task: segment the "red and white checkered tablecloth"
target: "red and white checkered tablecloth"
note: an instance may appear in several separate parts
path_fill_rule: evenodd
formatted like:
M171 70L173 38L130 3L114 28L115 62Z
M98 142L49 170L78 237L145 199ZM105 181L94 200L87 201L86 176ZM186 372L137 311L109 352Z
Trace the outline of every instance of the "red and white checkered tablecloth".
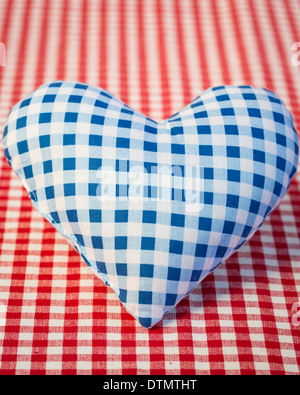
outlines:
M282 203L252 240L200 285L152 330L143 329L121 306L114 292L97 279L79 256L52 227L33 209L24 189L5 161L1 149L0 158L0 374L216 374L300 374L300 325L296 302L300 302L300 176L294 179L289 192ZM100 86L117 95L132 107L158 120L169 117L210 86L229 84L248 84L267 87L283 98L295 117L296 127L300 132L300 59L293 44L300 41L300 0L0 0L0 41L6 45L6 67L0 67L0 136L10 107L42 83L57 79L76 80Z

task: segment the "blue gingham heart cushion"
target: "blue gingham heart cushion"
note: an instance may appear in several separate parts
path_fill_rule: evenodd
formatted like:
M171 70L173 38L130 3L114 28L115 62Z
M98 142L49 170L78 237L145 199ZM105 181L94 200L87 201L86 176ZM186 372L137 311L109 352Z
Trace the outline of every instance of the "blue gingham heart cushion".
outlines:
M97 276L114 289L123 305L147 329L155 324L213 270L249 239L283 198L296 171L298 160L298 137L294 127L292 117L281 100L272 92L247 86L225 86L209 89L184 109L165 121L158 123L131 109L117 98L102 89L82 84L57 81L40 87L12 109L6 122L3 140L6 158L29 192L34 206L59 231L69 240Z

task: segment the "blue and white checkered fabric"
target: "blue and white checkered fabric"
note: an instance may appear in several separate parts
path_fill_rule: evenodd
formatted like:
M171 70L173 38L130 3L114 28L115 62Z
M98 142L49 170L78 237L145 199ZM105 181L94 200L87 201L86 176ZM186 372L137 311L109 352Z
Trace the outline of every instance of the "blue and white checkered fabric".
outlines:
M82 84L57 81L42 86L12 109L6 123L3 140L7 160L21 179L38 211L66 237L96 274L108 285L113 288L128 311L145 327L150 328L155 324L213 270L250 238L285 195L298 164L298 140L292 117L280 99L272 92L247 86L225 86L209 89L183 110L165 121L158 123L131 109L117 98L102 89Z

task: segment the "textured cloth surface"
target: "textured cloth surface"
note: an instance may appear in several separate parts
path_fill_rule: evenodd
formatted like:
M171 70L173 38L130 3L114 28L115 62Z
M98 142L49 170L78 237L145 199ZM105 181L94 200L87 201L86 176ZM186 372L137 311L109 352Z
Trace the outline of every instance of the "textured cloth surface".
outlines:
M300 177L296 176L285 199L250 242L245 245L202 283L167 316L159 326L150 331L140 327L120 305L115 294L92 274L77 254L54 229L35 212L17 177L13 175L1 152L0 191L0 373L24 374L33 373L167 374L252 373L300 373L300 329L293 317L300 290ZM2 126L11 106L44 82L57 79L76 80L102 87L115 94L132 107L156 120L164 119L182 108L210 86L251 84L275 91L285 102L295 118L296 129L300 129L300 67L292 49L293 42L300 41L300 9L298 0L234 0L94 1L0 0L0 41L5 43L7 51L6 67L0 67L0 121Z
M248 86L220 86L209 89L182 110L164 121L158 123L131 109L117 98L103 89L76 82L55 81L43 85L13 107L6 122L3 137L4 153L14 172L20 177L36 208L75 248L99 278L114 290L125 307L144 327L151 328L215 269L251 238L277 206L286 193L298 164L298 137L292 117L280 99L273 92Z

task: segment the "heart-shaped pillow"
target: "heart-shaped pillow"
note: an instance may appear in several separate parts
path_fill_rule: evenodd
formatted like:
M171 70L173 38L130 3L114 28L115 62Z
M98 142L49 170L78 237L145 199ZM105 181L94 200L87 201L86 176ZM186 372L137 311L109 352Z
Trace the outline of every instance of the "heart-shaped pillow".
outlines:
M6 158L27 189L34 205L43 216L70 241L97 276L113 288L128 311L146 328L152 327L202 280L250 238L285 195L298 164L298 138L291 115L281 100L272 92L247 86L225 86L209 89L184 109L160 124L131 109L117 98L102 89L78 83L57 81L40 87L12 109L6 123L3 140Z

